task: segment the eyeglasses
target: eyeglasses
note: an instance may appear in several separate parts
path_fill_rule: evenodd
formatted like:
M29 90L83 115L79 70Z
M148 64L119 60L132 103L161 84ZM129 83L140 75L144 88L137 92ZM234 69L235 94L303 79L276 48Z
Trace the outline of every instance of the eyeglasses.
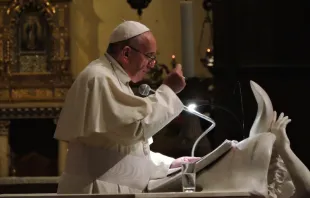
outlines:
M152 64L156 64L157 60L156 61L156 57L157 56L153 55L146 54L135 48L131 46L128 46L131 48L135 51L142 54L147 58L149 59L149 64L154 63Z

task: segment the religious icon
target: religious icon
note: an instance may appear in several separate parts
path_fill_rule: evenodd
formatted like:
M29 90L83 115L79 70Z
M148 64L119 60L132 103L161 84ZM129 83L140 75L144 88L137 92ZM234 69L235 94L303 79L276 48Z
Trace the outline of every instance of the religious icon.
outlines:
M45 35L45 26L44 21L40 20L39 16L33 15L25 15L24 22L22 23L21 21L20 26L20 36L21 52L41 52L45 51L45 41L44 43Z

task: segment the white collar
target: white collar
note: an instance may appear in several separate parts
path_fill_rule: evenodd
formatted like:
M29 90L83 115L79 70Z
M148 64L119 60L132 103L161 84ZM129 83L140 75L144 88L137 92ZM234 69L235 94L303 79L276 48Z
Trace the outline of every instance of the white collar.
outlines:
M105 53L104 59L106 59L111 65L112 69L114 69L117 76L122 83L126 84L130 82L131 80L129 76L122 67L112 56L107 53Z

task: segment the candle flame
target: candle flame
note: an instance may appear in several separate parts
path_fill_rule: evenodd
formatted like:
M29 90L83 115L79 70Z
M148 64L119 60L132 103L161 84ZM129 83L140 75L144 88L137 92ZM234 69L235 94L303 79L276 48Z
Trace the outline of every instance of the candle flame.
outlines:
M172 59L175 59L175 55L172 55Z
M207 52L211 52L211 49L209 48L206 49Z

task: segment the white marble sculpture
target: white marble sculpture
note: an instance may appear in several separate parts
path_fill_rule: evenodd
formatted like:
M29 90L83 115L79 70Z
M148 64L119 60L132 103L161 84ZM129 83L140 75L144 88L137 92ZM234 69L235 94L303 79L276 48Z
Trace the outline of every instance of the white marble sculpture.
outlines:
M286 135L286 126L290 121L288 117L281 114L278 119L275 113L270 99L267 93L255 82L251 81L250 84L257 103L257 113L249 134L249 137L238 143L220 159L210 166L197 173L197 190L207 192L231 192L240 191L247 192L268 198L303 198L310 197L310 172L291 150L289 144L289 140ZM180 186L180 182L174 181L158 189L161 191L176 191Z
M290 149L289 140L286 135L286 125L291 121L282 114L277 118L270 99L267 93L255 82L251 81L250 84L256 100L258 108L256 117L250 131L249 137L236 145L236 147L228 152L223 158L209 169L205 170L198 174L197 184L201 186L203 191L244 191L270 198L303 198L310 197L310 175L309 171Z
M257 114L249 134L249 138L246 139L237 144L235 148L232 150L211 168L206 170L199 175L197 183L202 186L204 191L236 191L234 190L246 191L267 197L279 190L279 186L281 182L276 176L278 176L279 169L285 172L286 168L280 169L277 156L272 155L274 142L276 138L272 133L265 133L269 131L273 118L273 106L266 92L258 85L254 82L250 81L251 87L258 105ZM209 179L214 178L222 183L215 182Z
M279 155L277 151L273 148L269 166L268 175L268 192L270 198L276 198L281 196L284 197L291 197L295 189L288 172L282 159ZM274 117L274 113L272 104L270 99L268 95L259 85L252 81L250 83L255 98L257 103L257 114L253 124L250 131L249 136L250 138L260 133L269 131Z

